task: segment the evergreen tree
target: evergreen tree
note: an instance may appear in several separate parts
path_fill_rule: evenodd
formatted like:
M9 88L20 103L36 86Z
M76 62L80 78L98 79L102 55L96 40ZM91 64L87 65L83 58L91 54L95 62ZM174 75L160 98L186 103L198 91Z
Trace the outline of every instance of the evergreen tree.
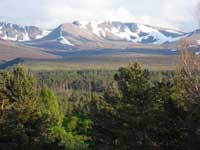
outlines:
M1 82L0 92L1 98L7 102L6 108L1 110L4 112L3 117L1 114L0 131L0 150L40 150L53 149L66 150L87 149L87 146L84 142L84 138L78 135L66 131L62 125L63 121L63 115L60 111L57 98L47 87L41 88L43 89L38 88L36 83L32 75L27 70L22 67L17 66L7 73L3 71L0 75Z
M134 64L134 65L127 68L123 68L119 69L119 73L115 75L115 79L118 83L119 91L117 92L112 91L105 94L105 104L104 102L99 110L95 110L99 120L95 119L96 123L94 127L99 137L95 139L97 143L96 143L100 148L99 144L106 144L106 147L121 149L150 149L154 147L154 142L151 136L153 129L152 123L153 119L154 108L155 108L154 96L152 92L152 85L149 79L150 79L149 72L146 70L142 70L138 64ZM115 93L122 93L120 94L112 94ZM95 115L94 118L98 118ZM101 136L102 131L104 133Z

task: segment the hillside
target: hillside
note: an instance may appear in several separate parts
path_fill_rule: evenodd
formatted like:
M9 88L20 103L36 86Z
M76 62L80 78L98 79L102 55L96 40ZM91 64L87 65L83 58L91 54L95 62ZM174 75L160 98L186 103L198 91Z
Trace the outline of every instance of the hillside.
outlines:
M5 61L14 59L19 57L30 58L36 58L40 59L51 58L57 58L57 56L44 52L42 49L35 48L27 46L17 43L6 41L0 40L0 61Z

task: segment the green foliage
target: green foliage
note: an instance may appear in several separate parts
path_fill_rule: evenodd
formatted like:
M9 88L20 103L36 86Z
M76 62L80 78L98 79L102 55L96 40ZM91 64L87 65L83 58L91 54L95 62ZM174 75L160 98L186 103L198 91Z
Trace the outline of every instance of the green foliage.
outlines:
M51 138L50 142L51 141L50 145L47 146L50 148L52 147L52 143L55 143L57 146L57 142L59 141L58 146L56 149L71 150L87 150L88 147L87 144L84 143L84 138L82 136L76 135L75 135L71 132L65 132L67 131L63 128L57 127L53 127L55 128L51 128L50 133ZM55 147L54 145L53 147Z
M5 86L5 90L4 92L7 98L12 102L16 102L20 100L32 99L33 98L36 96L36 89L35 82L36 82L32 75L29 73L27 69L20 67L14 67L11 74L7 74L7 76L5 80L4 78Z
M0 111L2 111L0 123L0 149L5 150L14 150L28 150L40 150L54 148L52 149L67 150L86 149L87 145L85 144L84 139L80 136L67 131L62 127L63 119L63 115L60 110L57 98L47 87L41 89L37 88L37 84L31 74L25 69L21 67L15 67L9 72L1 72L1 101L7 100L6 107Z
M140 149L149 147L149 148L153 146L153 142L150 136L151 130L151 122L153 119L154 106L152 90L151 89L152 87L149 81L150 76L148 70L142 70L138 64L136 64L132 67L119 69L119 73L115 75L115 80L117 81L119 89L117 92L110 90L105 95L105 99L106 103L103 103L102 108L95 110L94 115L95 123L94 129L96 130L98 137L95 137L97 148L103 146L106 144L109 149L116 149L114 148L123 149ZM99 134L104 130L106 131L103 134ZM114 93L121 93L120 95ZM95 119L96 118L100 120Z
M44 129L42 116L40 112L37 108L37 104L36 101L38 97L37 95L35 82L33 78L26 69L20 67L16 67L10 72L0 73L4 75L1 78L4 84L2 89L2 93L4 94L2 101L5 100L8 102L6 107L2 116L1 117L1 139L3 139L0 145L1 149L22 149L20 150L27 149L30 145L33 149L39 147L40 143L40 139L42 136Z
M59 107L58 101L56 96L53 93L53 92L46 87L42 88L42 89L40 93L39 104L38 108L39 107L41 111L44 115L49 116L49 124L53 124L55 126L61 126L62 124L63 119L63 115L60 110Z
M199 126L198 119L200 113L192 113L196 107L197 109L200 103L196 101L195 107L192 107L191 102L188 102L188 97L184 97L182 93L188 93L187 88L188 83L184 85L183 79L179 77L178 80L173 81L171 77L158 81L152 80L150 74L147 70L143 70L138 64L135 64L127 68L121 68L115 76L115 79L118 84L117 87L110 88L105 92L103 100L95 100L92 109L92 118L94 122L93 129L93 133L94 149L118 149L127 150L132 149L139 150L143 149L148 150L156 149L161 150L188 150L190 149L199 150L199 131L198 133ZM188 81L187 76L186 77L186 81ZM190 107L194 108L192 111ZM182 91L186 88L185 92ZM183 102L187 101L187 103Z
M123 150L200 150L200 133L200 119L199 82L198 73L193 76L183 69L178 73L166 71L167 72L150 72L142 68L136 63L125 68L120 68L118 72L114 71L93 70L73 71L36 72L37 82L28 70L22 67L18 66L10 70L0 72L0 150L87 150L91 149L98 150L113 150L111 149Z

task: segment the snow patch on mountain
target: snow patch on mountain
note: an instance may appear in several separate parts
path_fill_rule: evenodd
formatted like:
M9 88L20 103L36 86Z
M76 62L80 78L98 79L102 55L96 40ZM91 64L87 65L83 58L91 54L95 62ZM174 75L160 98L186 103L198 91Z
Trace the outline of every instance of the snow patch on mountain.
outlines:
M17 41L21 42L33 40L44 37L45 36L48 34L44 29L44 31L41 29L34 26L23 26L15 24L10 23L0 22L0 39L12 41Z
M87 21L83 21L79 22L80 21L74 21L73 23L77 25L80 25L78 26L84 29L88 29L87 28L86 26L88 25L88 22Z
M200 40L196 40L198 46L199 44L200 46Z
M131 42L140 43L146 42L147 43L158 44L162 44L166 42L171 42L176 41L184 37L186 35L182 32L176 31L177 30L167 29L163 29L142 24L129 23L113 22L102 22L90 21L91 22L82 21L80 22L78 21L73 22L80 27L92 32L94 34L99 37L107 39L105 38L109 37L112 41L112 36L110 35L116 36L113 39L117 38L123 40ZM136 27L135 28L135 29L132 28Z
M185 35L181 34L176 31L170 30L169 29L165 30L166 32L180 34L180 36L175 37L168 35L170 36L166 36L157 29L143 25L138 25L141 32L145 32L149 34L148 37L152 36L153 37L157 40L153 43L156 44L161 44L167 42L173 42L185 37Z
M98 27L100 25L96 22L92 21L91 23L90 21L90 24L93 30L92 32L98 36L100 36L98 37L104 36L105 38L106 34L103 29Z
M74 44L72 43L63 36L63 32L61 28L60 33L60 37L58 39L59 42L64 45L74 46Z
M118 37L125 40L132 41L131 37L137 36L137 33L135 33L131 32L129 28L125 28L125 31L124 32L120 32L120 28L112 27L110 32L117 36ZM108 29L107 31L109 31Z
M198 52L195 52L195 55L200 55L200 51L196 51Z
M75 45L70 42L70 41L63 37L61 37L58 39L61 44L66 45L73 46Z
M24 34L23 32L23 40L21 41L29 41L30 39L28 34L26 30Z
M50 33L52 31L47 30L43 30L41 35L37 35L36 38L36 39L40 39L44 37Z

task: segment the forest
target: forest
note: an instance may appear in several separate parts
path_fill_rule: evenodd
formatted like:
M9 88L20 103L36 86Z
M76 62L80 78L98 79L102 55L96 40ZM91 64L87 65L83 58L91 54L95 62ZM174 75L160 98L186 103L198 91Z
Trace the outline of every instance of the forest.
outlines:
M133 63L128 65L117 70L85 70L63 71L32 71L22 66L18 65L11 68L0 71L0 150L200 150L200 62L199 57L185 51L181 57L181 62L175 71L152 71L143 68L139 63Z

